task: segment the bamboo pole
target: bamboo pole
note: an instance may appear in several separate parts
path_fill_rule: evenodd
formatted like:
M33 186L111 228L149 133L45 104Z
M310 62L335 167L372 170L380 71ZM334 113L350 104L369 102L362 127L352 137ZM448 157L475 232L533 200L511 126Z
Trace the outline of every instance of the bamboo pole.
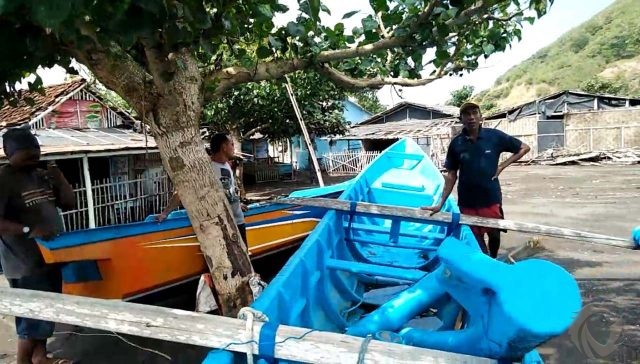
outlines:
M312 144L305 124L302 115L295 97L291 83L288 77L289 76L285 76L287 82L286 82L285 86L292 104L298 120L306 143L312 160L313 165L320 187L324 187L324 183L316 156L315 151Z
M466 225L501 229L561 238L583 241L596 244L625 248L634 249L635 245L631 239L627 239L564 228L499 219L481 217L461 214L460 223ZM355 212L374 215L379 215L391 217L403 217L418 220L446 223L450 223L452 219L452 213L440 212L432 216L430 211L412 208L363 202L356 202ZM351 201L322 198L285 198L275 200L276 202L297 205L317 207L348 212L351 211Z
M202 314L174 309L130 303L114 300L107 300L20 289L0 288L0 313L8 315L32 318L169 341L212 348L226 348L227 350L246 353L250 348L254 354L258 354L259 335L263 323L254 321L252 328L252 337L256 344L246 345L246 321L227 317ZM275 338L275 356L281 359L304 362L323 363L356 363L365 339L348 335L310 330L303 328L280 325ZM401 364L418 363L497 363L494 360L373 340L365 347L363 363L397 363Z
M84 156L82 159L83 176L85 181L84 185L86 190L87 209L89 222L89 228L95 228L96 225L93 194L91 177L89 167L88 157Z

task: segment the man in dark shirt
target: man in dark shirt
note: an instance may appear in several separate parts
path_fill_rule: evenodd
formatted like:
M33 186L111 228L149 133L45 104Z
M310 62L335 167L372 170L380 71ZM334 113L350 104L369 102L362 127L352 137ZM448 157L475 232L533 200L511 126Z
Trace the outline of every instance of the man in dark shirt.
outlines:
M444 190L440 200L435 206L422 207L435 213L439 212L450 194L458 178L458 203L462 213L476 216L494 218L503 218L501 189L498 178L502 171L511 164L520 159L530 151L530 147L519 140L499 130L491 128L482 128L483 118L479 107L476 103L466 102L460 108L460 117L464 127L462 132L453 139L448 148L445 164L446 172ZM488 253L492 257L496 259L500 245L500 230L481 227L471 226L472 230L483 252ZM514 153L505 162L499 163L500 155L504 152ZM488 235L489 245L487 250L484 234Z
M37 140L29 129L15 128L7 131L3 136L3 149L10 163L0 168L0 257L6 278L12 288L16 288L55 292L61 292L61 273L57 267L46 265L34 238L50 239L62 231L61 219L57 207L70 208L75 207L75 197L72 189L61 172L54 164L50 163L46 171L38 168L40 157L40 148ZM16 329L18 337L18 345L17 360L18 364L34 363L66 363L66 361L47 358L46 340L53 335L54 323L38 320L16 317Z

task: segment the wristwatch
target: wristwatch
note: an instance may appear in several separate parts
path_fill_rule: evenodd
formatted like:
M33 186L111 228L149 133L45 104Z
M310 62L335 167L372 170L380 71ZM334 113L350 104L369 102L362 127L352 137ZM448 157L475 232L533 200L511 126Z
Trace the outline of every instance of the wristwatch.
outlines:
M29 234L30 230L31 229L27 226L24 226L22 229L23 234Z

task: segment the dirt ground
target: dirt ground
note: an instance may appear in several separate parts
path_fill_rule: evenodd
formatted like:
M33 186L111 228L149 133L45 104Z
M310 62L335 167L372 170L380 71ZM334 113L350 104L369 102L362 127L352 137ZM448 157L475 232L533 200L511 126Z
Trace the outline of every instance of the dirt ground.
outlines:
M551 238L542 238L543 251L538 256L562 265L576 277L581 289L584 307L583 312L570 331L546 344L539 349L547 363L569 363L640 362L640 252ZM503 187L505 215L508 219L577 229L623 237L629 237L632 227L640 225L640 165L626 166L554 166L514 166L505 171L501 179ZM105 336L101 332L85 329L75 329L78 334L58 334L51 346L55 354L73 358L83 363L199 363L206 353L206 349L127 336L127 340L139 346L159 351L173 357L170 361L154 353L134 347L115 337ZM0 318L0 364L12 363L16 344L11 317ZM265 199L272 195L281 195L305 185L304 181L281 183L276 186L262 185L255 187L248 197L252 199ZM504 252L513 249L523 244L530 237L512 232L503 235ZM331 184L342 179L332 178L324 182ZM59 324L58 331L72 331ZM1 278L0 286L7 283Z

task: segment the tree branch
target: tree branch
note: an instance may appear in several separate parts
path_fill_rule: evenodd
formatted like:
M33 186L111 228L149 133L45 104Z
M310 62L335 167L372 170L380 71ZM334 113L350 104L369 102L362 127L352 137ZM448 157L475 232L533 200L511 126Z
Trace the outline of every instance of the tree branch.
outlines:
M150 111L156 100L156 90L153 84L151 76L130 56L114 43L104 47L96 43L83 49L78 49L72 46L67 48L70 55L89 68L94 75L107 87L123 97L146 122L152 118ZM143 111L147 114L143 116Z
M319 72L329 78L334 82L339 85L346 88L380 88L385 85L395 85L411 87L426 85L440 78L438 75L420 79L394 78L388 77L362 78L353 78L325 64L317 69Z
M376 14L380 30L383 37L383 38L387 38L391 37L391 35L387 30L384 25L381 14L383 13L379 12Z
M490 20L505 22L513 20L515 17L523 15L523 13L522 11L518 11L506 17L498 17L493 15L489 15L485 16L485 19Z
M218 97L222 95L225 91L236 85L245 83L276 79L280 78L287 74L310 67L312 64L309 60L297 59L291 60L280 60L257 64L255 68L251 70L243 67L229 67L210 74L206 76L205 82L209 84L213 83L214 87L207 90L204 98Z
M242 135L242 139L247 138L258 132L262 130L268 126L268 124L263 124L250 130Z
M227 90L238 84L276 79L280 78L287 74L317 65L366 56L374 53L408 45L411 43L413 35L419 27L427 23L434 9L441 0L432 0L427 6L416 22L412 24L407 35L403 36L392 35L388 38L381 39L373 43L352 48L322 51L313 59L278 60L257 64L254 70L250 70L243 67L231 67L210 73L205 78L205 82L211 86L204 98L219 97ZM456 17L446 23L451 26L461 24L474 16L483 12L487 6L484 1L477 1L474 6L463 11ZM392 84L405 85L419 85L418 80L395 79L389 78L376 78L363 82L373 86L359 86L363 87L377 87L378 83L383 79L398 83ZM434 80L426 79L424 85Z

